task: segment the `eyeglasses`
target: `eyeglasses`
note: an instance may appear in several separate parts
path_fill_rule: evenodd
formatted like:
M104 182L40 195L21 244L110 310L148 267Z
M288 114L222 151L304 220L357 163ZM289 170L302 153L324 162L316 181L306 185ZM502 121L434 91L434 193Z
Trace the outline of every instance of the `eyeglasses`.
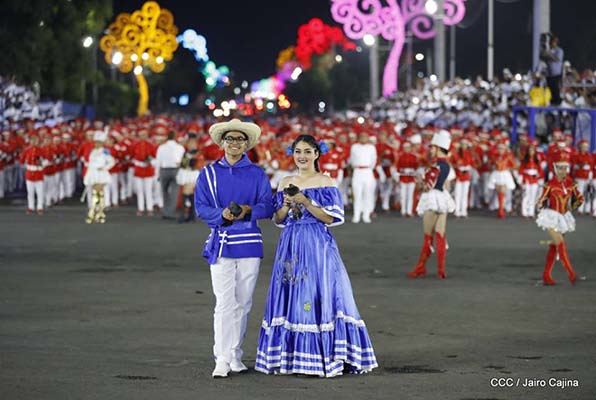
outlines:
M223 139L227 144L232 144L235 142L241 144L242 144L248 140L244 137L234 137L228 136Z

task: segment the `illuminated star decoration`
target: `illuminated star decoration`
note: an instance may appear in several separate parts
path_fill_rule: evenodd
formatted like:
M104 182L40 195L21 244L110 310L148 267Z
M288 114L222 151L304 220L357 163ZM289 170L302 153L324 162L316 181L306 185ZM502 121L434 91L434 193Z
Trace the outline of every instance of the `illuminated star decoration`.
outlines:
M408 25L413 35L421 39L427 39L435 36L433 17L425 10L425 0L403 0L401 8L397 0L368 0L364 1L358 0L332 0L331 11L332 16L335 21L342 24L346 36L354 40L361 39L365 34L378 35L389 41L394 42L384 69L383 78L383 97L389 97L398 90L398 75L399 61L405 40L406 34L406 29ZM444 0L443 7L444 16L443 21L445 25L454 25L460 22L465 14L464 0ZM384 2L388 6L383 6Z
M224 65L217 67L213 61L208 61L202 70L208 90L210 91L217 86L221 86L229 84L229 74L230 72L228 67Z
M182 44L183 47L189 50L194 53L195 59L199 62L205 62L209 61L209 57L207 51L206 40L204 36L197 34L197 32L192 29L186 29L182 34L177 36L177 41Z

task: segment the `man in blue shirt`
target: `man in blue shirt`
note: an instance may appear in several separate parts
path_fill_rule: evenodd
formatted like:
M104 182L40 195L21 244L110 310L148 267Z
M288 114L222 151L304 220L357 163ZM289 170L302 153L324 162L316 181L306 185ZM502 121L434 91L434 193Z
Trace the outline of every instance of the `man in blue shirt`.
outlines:
M242 122L237 119L215 124L208 130L212 140L225 150L225 157L205 167L200 173L195 190L195 208L197 215L209 225L211 232L204 248L203 255L210 265L213 289L216 300L214 315L214 352L216 366L212 374L214 378L227 377L230 371L241 372L248 368L241 362L242 352L241 346L245 335L247 318L252 304L252 296L257 279L260 261L263 256L262 234L256 220L272 218L273 213L272 196L269 180L261 168L250 161L245 153L257 144L261 131L256 124Z

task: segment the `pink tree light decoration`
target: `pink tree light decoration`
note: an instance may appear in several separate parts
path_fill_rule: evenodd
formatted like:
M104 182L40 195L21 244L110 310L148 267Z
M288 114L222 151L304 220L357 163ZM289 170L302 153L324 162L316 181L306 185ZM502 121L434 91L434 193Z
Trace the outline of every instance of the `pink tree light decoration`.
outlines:
M427 13L424 7L426 0L403 0L401 8L397 0L384 0L387 6L383 6L382 0L332 0L331 11L332 16L335 21L342 24L347 37L354 40L361 39L365 34L380 35L386 40L394 42L384 69L383 78L383 97L389 97L398 90L398 75L399 61L406 36L406 27L409 23L411 32L417 37L423 39L428 39L435 36L433 17ZM443 7L444 16L443 21L445 25L453 25L458 23L463 19L465 12L464 0L444 0Z

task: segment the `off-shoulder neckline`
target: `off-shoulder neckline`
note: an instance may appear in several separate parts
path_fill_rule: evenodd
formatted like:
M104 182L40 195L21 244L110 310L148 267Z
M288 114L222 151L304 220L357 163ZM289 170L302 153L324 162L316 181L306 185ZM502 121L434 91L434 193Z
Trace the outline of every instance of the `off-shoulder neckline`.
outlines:
M335 186L331 186L327 185L326 186L312 187L301 189L303 188L299 189L302 191L306 190L323 189L327 188L332 189L339 189ZM283 188L282 190L279 190L275 193L283 193Z

